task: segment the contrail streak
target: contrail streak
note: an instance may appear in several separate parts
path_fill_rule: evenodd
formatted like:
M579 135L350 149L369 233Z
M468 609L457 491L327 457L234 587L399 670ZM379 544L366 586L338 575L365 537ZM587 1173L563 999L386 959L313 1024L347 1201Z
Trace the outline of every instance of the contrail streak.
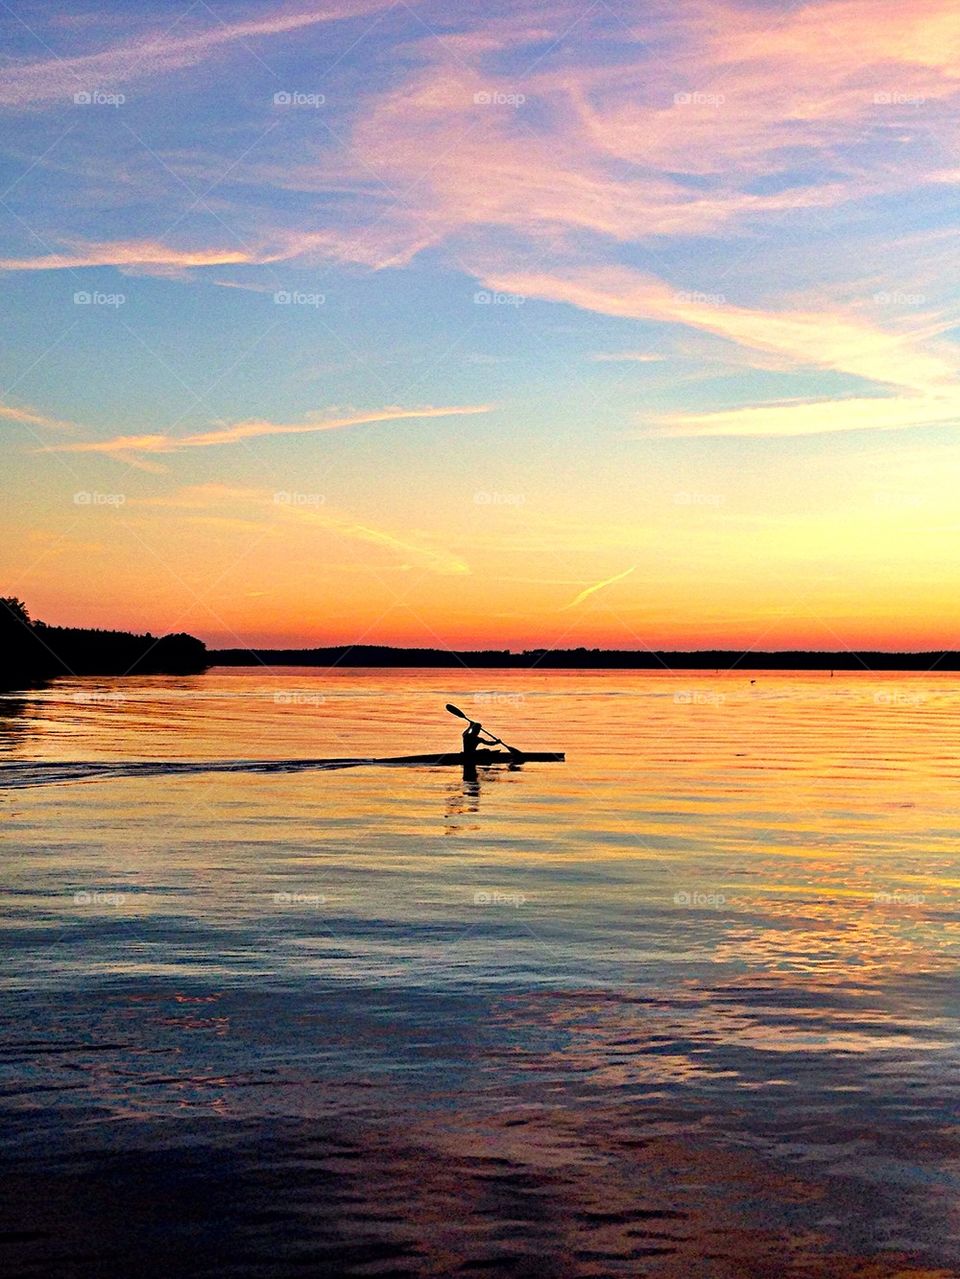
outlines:
M580 604L597 591L624 579L635 571L638 566L634 565L623 572L585 588L571 601L559 610L566 611Z

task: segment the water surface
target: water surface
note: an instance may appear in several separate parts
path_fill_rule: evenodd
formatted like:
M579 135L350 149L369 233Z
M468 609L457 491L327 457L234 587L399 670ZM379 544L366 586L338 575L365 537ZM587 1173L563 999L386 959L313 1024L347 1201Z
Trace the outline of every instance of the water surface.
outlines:
M0 1043L2 1221L16 1274L369 1275L942 1276L960 1274L959 769L956 754L960 680L948 675L577 673L236 669L197 677L65 680L0 699L0 799L5 836L5 1022ZM442 710L451 700L521 747L567 750L567 763L482 770L474 783L449 768L298 770L295 761L455 749L459 724Z

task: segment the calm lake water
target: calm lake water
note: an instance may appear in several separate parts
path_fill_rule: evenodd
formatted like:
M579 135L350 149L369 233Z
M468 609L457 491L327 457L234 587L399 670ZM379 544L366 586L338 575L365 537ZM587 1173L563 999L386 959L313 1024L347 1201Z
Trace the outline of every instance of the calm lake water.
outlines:
M75 679L0 698L0 800L5 841L2 981L7 1012L0 1042L0 1221L13 1275L373 1275L926 1277L960 1275L960 677L945 675L570 673L233 669L191 678ZM442 710L449 700L529 749L566 749L568 762L483 770L474 784L449 767L165 772L163 762L283 761L456 749L460 724Z

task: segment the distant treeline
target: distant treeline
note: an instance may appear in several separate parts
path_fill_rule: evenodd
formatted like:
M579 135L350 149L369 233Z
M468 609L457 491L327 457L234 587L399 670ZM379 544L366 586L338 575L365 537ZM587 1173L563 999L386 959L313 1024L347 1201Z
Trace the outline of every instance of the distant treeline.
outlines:
M0 688L65 675L112 675L162 673L189 674L202 672L210 665L245 666L310 666L411 667L461 669L530 669L719 670L960 671L960 651L901 653L871 651L849 652L803 651L756 652L735 650L652 651L642 650L562 649L451 651L432 648L404 648L369 645L345 645L306 649L245 649L207 650L202 641L184 632L157 637L118 631L58 627L32 620L20 599L0 597Z
M63 675L173 673L194 673L203 671L210 663L203 641L182 633L157 637L118 631L59 627L32 620L22 601L9 597L0 599L0 686L9 688L24 683Z
M533 649L517 653L507 650L457 651L360 645L304 649L260 650L227 649L208 652L210 665L427 667L450 668L579 669L639 669L704 670L757 669L787 670L960 671L960 652L895 653L871 651L820 652L816 651L749 652L730 650L669 651L578 649L555 650Z

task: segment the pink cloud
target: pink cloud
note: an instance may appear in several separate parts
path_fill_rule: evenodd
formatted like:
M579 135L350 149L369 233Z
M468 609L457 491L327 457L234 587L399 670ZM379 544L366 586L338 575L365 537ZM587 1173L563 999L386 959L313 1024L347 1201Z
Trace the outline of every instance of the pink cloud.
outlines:
M941 0L917 0L894 9L879 0L843 0L780 13L729 4L680 4L650 9L625 40L624 56L603 65L590 64L588 42L561 37L579 13L560 4L538 15L486 16L481 30L467 17L461 30L413 42L421 66L388 91L362 93L337 145L277 158L250 168L253 183L325 196L322 226L303 225L279 234L283 256L355 262L376 268L409 263L423 248L445 243L467 270L483 252L495 252L505 235L516 237L539 257L578 252L586 236L644 244L655 238L728 234L782 215L901 190L938 173L923 156L903 151L895 164L866 163L854 153L865 137L901 120L903 110L879 97L949 101L960 89L956 55L960 49L960 14L944 13ZM759 192L755 180L788 167L799 172L782 190ZM557 57L541 62L535 50L557 40ZM498 56L507 53L522 70L508 75ZM530 69L524 72L524 49L530 50Z
M680 324L719 336L746 347L787 357L795 364L831 369L883 384L925 393L947 385L956 378L956 358L919 348L908 336L892 334L853 317L835 312L775 312L732 305L724 297L677 291L662 281L622 267L584 267L555 272L489 274L486 283L499 290L573 305L602 314Z
M960 88L960 12L938 0L914 0L894 7L883 0L834 0L806 4L788 13L733 4L680 7L676 21L663 24L673 37L658 56L619 66L563 71L580 115L601 151L641 165L694 174L737 175L765 173L797 162L797 148L822 149L857 141L850 124L887 125L902 119L902 110L952 98ZM854 168L859 190L877 180ZM832 164L843 164L843 155L831 152Z
M945 11L941 0L916 0L893 9L882 0L833 0L782 14L730 4L685 4L654 7L626 34L624 56L607 65L590 65L583 40L561 38L580 13L560 3L543 14L462 15L458 31L446 16L442 40L422 35L408 47L421 64L402 82L382 92L365 85L352 101L353 118L337 120L336 146L323 129L311 152L284 154L282 136L272 137L267 160L254 156L241 170L246 186L323 194L322 212L300 218L298 225L247 234L256 249L149 250L149 245L101 245L48 256L5 260L6 270L110 264L159 272L205 265L334 260L378 268L408 264L423 249L446 242L469 269L476 249L490 248L503 234L521 236L538 255L572 251L586 235L630 243L661 237L730 234L747 223L901 188L918 180L917 159L869 167L844 155L843 144L857 143L864 126L881 128L900 117L874 100L879 93L946 101L960 89L960 13ZM119 67L202 59L212 48L259 35L290 33L315 23L377 10L371 0L358 0L327 11L284 12L179 38L176 34L71 61L34 65L43 92L53 69L112 57ZM805 152L817 160L818 171L775 192L751 190L755 178L803 161ZM484 69L509 52L522 69L527 48L531 67L512 76ZM557 40L557 58L541 62L534 50ZM212 159L193 158L199 179L216 169ZM830 180L821 173L824 153L829 156Z
M12 258L0 259L0 270L16 271L72 269L108 265L120 267L173 267L182 268L239 264L270 260L255 257L247 251L231 249L174 249L155 241L138 240L96 244L77 244L69 251L29 258Z
M649 244L653 238L727 234L764 219L945 177L942 162L926 171L916 161L866 166L843 151L899 117L877 95L948 101L960 90L960 13L941 1L830 0L783 12L728 3L678 3L645 9L623 41L622 57L591 65L589 41L561 38L579 13L561 4L546 13L472 16L445 23L442 40L422 35L406 48L419 65L402 83L359 93L340 145L245 164L245 184L324 195L312 222L309 211L294 228L265 227L251 249L167 247L152 240L66 247L63 253L0 261L0 270L31 270L102 265L161 273L193 267L332 260L379 268L406 264L427 247L446 244L461 266L492 286L604 313L687 326L787 364L831 369L926 396L956 377L956 360L913 336L885 331L837 306L757 307L712 304L629 268L595 266L606 242ZM76 67L100 57L132 69L136 55L161 68L198 60L226 42L285 32L377 8L358 0L327 11L282 12L260 19L72 60ZM825 155L835 176L760 195L754 180L802 160L809 151L821 173ZM531 50L529 69L510 78L499 55L509 53L522 68L524 48ZM142 448L159 453L198 445L163 438ZM511 262L544 262L543 267L505 267L504 240L509 237ZM533 51L557 39L557 57L542 61Z

